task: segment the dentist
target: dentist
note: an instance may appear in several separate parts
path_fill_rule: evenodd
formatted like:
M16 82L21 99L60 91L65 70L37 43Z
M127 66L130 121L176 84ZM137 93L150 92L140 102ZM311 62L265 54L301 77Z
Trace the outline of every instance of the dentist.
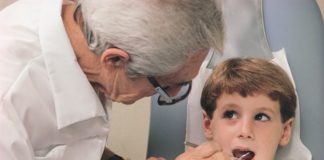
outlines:
M210 46L222 51L223 33L223 27L220 6L213 0L206 0L202 2L198 0L130 0L126 1L116 0L81 0L76 5L73 1L49 0L19 0L0 12L0 157L4 160L51 160L77 160L82 159L97 160L110 158L105 150L106 139L109 129L109 113L111 101L130 104L141 98L152 95L157 92L162 95L158 103L172 104L184 99L190 91L191 80L196 74ZM183 96L176 93L183 87L187 87L187 91Z

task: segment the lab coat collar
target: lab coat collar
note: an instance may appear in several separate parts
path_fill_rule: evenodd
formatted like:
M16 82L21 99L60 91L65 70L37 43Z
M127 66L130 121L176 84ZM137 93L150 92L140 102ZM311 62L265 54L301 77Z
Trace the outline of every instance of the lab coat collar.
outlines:
M61 16L62 0L50 0L46 1L43 1L43 5L41 13L40 26L39 31L41 48L43 52L46 65L49 76L50 83L54 93L54 100L58 129L61 129L74 123L99 116L104 116L106 115L98 97L89 82L86 76L81 69L78 63L64 27L64 25Z

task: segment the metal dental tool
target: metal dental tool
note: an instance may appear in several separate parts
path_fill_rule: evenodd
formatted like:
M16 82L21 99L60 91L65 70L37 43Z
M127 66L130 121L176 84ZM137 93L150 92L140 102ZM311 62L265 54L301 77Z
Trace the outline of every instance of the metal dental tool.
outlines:
M251 152L248 152L246 153L237 159L238 160L243 160L243 158L247 157L250 153Z
M183 143L186 145L194 148L198 146L199 145L186 141Z

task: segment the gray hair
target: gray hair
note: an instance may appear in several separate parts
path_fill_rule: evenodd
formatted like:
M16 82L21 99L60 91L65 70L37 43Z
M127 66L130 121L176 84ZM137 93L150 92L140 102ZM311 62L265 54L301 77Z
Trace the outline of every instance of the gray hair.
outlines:
M212 47L221 50L223 45L223 23L220 3L215 0L80 0L81 9L83 20L83 26L84 32L88 40L89 47L95 54L100 54L107 48L114 47L122 49L129 54L130 60L127 64L126 68L129 76L159 76L172 73L178 70L184 63L186 59L194 53L200 50Z

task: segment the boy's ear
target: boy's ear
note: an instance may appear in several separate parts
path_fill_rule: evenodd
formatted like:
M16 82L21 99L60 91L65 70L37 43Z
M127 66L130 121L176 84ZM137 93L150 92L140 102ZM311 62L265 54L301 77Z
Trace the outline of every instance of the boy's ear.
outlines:
M105 64L106 65L111 65L115 67L117 67L124 66L129 59L129 56L127 52L121 49L117 48L107 48L102 54L100 59L101 63Z
M288 144L290 140L292 134L293 126L294 118L291 118L285 122L284 125L282 137L281 136L280 143L278 143L282 146L284 146Z
M205 111L203 111L203 128L205 136L208 140L212 139L213 136L211 126L211 120Z

